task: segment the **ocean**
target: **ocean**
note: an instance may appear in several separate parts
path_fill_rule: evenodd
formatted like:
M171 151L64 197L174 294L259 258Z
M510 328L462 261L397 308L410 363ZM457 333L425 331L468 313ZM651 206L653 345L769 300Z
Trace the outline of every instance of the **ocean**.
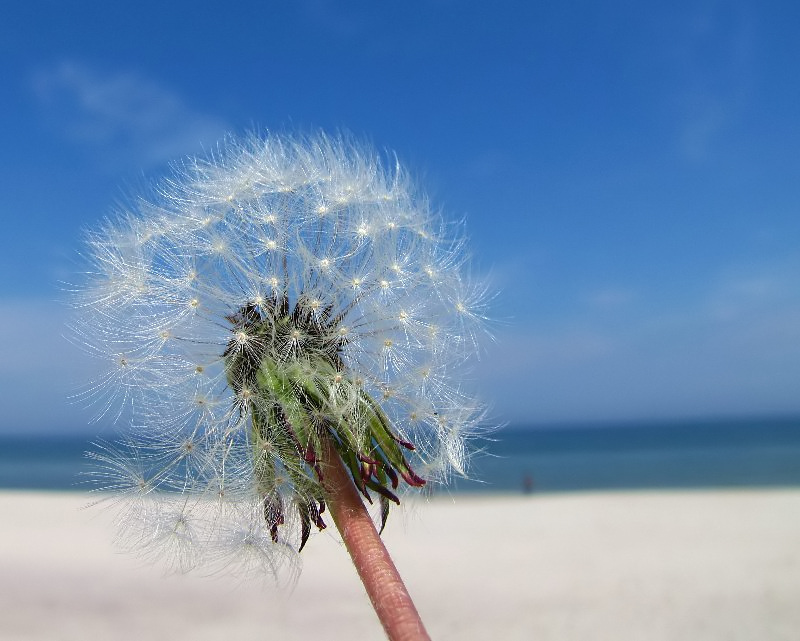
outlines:
M478 444L482 450L473 457L469 471L470 480L456 479L444 492L552 492L630 489L702 488L800 486L800 418L684 422L676 423L541 427L511 426L498 430ZM69 491L87 490L84 473L90 469L85 456L95 438L85 435L31 436L0 436L0 488Z

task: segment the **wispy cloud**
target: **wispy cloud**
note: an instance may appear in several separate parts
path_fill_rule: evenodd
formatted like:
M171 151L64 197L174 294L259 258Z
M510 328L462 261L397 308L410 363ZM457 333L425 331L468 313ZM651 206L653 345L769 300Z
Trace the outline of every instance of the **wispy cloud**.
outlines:
M635 299L633 290L623 287L610 286L591 291L585 296L585 300L588 305L597 309L617 309L626 305Z
M64 338L65 324L68 313L65 306L47 299L0 300L0 407L2 411L0 418L0 431L24 432L29 430L54 431L70 426L79 428L86 425L90 415L87 409L69 400L91 376L97 373L99 366L85 353Z
M177 93L136 72L102 72L88 65L72 61L63 61L35 73L32 80L33 89L49 123L67 137L77 143L93 147L103 152L105 162L110 158L115 165L122 163L142 167L160 164L179 156L196 152L220 139L228 128L222 120L197 112L187 105Z
M357 11L349 10L347 5L331 0L303 0L297 4L307 19L313 22L324 31L342 39L352 39L363 34L368 27L368 23L363 14Z
M753 82L753 44L754 40L753 19L748 2L720 3L712 0L694 4L683 29L676 33L673 43L674 62L681 81L674 96L680 120L677 140L681 153L690 161L705 161L730 130L736 127L748 104Z
M708 280L699 297L666 307L653 298L629 295L624 289L599 290L588 301L597 305L565 315L560 323L501 328L497 332L497 344L483 361L479 375L485 396L508 412L504 420L531 421L580 421L769 413L797 413L800 409L800 263L796 257L785 257L767 264L731 266ZM610 322L606 313L609 307L618 312Z
M768 262L757 265L737 266L723 270L712 282L704 311L709 317L719 321L746 320L770 310L800 311L800 255L792 256L777 256Z

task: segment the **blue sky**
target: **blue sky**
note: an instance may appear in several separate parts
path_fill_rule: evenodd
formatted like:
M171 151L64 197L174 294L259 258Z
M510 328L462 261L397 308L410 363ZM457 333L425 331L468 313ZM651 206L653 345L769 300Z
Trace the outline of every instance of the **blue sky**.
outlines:
M65 3L33 1L0 9L0 162L2 166L0 257L0 431L82 428L89 413L66 399L94 367L64 339L64 281L75 281L83 230L97 224L121 199L164 171L167 161L212 146L226 131L346 129L400 155L441 209L454 218L466 217L477 271L490 272L501 292L495 306L497 340L476 370L474 384L492 405L494 420L529 424L800 413L800 42L800 4L789 2L463 2L301 1L239 3L235 9L211 2Z

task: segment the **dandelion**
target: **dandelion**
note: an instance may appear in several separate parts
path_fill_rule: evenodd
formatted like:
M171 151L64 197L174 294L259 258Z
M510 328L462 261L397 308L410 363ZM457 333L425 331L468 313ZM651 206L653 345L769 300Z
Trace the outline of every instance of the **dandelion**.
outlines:
M326 529L329 508L335 523L375 500L377 525L382 531L391 505L408 489L441 482L467 469L465 440L477 430L483 407L462 391L463 374L476 355L476 338L485 328L486 288L469 277L460 225L446 223L416 190L402 168L347 138L317 135L301 139L275 135L228 141L210 158L185 160L166 181L87 239L90 270L77 296L81 314L74 327L82 342L108 364L108 370L87 388L101 416L130 416L131 429L122 448L107 447L94 456L104 488L124 490L120 529L135 532L132 547L149 557L173 557L172 565L182 571L196 566L273 573L292 566L313 532ZM369 592L380 615L381 598Z

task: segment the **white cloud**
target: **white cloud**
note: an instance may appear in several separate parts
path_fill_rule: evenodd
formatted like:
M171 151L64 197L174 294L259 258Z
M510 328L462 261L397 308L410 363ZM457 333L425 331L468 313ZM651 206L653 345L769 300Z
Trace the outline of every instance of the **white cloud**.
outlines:
M713 0L694 4L682 30L676 30L672 44L676 75L681 79L673 94L679 117L677 141L680 152L690 161L699 162L706 160L737 125L747 108L753 84L754 21L748 3L720 3Z
M49 122L71 140L101 150L117 164L123 163L137 167L160 164L179 156L197 152L219 140L228 129L223 121L194 111L174 92L135 72L101 72L87 65L71 61L64 61L40 71L33 78L34 91Z
M579 308L556 323L537 324L535 317L528 326L500 328L497 332L497 346L489 350L478 374L483 397L493 403L498 420L547 422L617 420L800 412L800 266L793 258L764 265L739 266L709 281L701 297L665 308L640 297L629 299L610 321L603 305L598 308ZM598 303L616 303L619 296L599 296Z
M615 309L624 306L634 300L634 294L632 290L622 287L609 286L592 291L587 294L584 300L591 306L600 309Z
M363 35L368 27L368 23L363 14L357 11L349 10L347 5L331 0L303 0L299 5L306 19L311 20L328 33L343 39L352 39Z
M716 96L704 95L699 91L684 100L684 110L683 121L677 137L679 149L687 159L694 161L703 161L708 157L712 149L733 121L732 106Z
M45 299L0 301L0 409L0 431L58 431L64 428L86 426L90 413L69 399L97 372L98 364L65 338L65 326L68 313L64 305Z
M65 328L68 312L64 304L44 299L29 299L25 300L0 300L0 374L28 376L32 374L40 375L45 372L51 372L53 377L60 377L66 372L75 370L81 352L65 338Z

